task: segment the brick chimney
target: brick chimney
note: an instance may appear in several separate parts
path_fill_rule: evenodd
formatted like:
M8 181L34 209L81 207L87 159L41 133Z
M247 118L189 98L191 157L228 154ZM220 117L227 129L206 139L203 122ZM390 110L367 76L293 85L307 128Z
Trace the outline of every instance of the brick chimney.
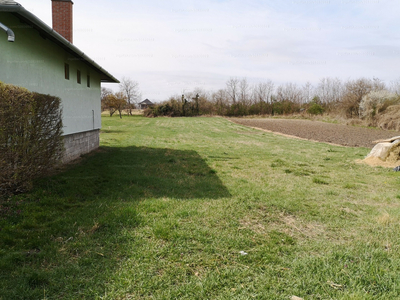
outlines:
M52 13L53 29L65 38L71 43L73 43L73 2L70 0L52 0Z

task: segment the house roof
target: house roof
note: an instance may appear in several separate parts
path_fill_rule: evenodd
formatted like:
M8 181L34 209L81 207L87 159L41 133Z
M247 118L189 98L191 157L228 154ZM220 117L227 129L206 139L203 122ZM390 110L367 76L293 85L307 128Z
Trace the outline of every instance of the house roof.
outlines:
M146 99L145 100L139 103L140 104L145 104L150 105L155 104L150 101L151 100Z
M61 47L66 51L87 64L96 70L101 74L101 81L103 82L116 83L120 83L117 79L105 70L93 60L58 33L55 31L45 23L24 8L18 3L14 1L10 0L0 0L0 12L10 12L21 20L32 26L35 29L42 35ZM16 42L18 38L16 35Z

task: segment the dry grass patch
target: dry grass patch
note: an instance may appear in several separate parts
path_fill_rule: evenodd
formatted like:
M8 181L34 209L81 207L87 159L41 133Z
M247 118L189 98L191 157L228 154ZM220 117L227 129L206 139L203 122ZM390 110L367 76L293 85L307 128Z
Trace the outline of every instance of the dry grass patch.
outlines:
M321 237L326 235L326 231L325 226L316 222L306 222L297 217L293 215L281 213L279 217L279 222L270 223L269 226L273 229L284 232L286 234L292 237L296 237L298 238L302 237L311 238Z
M259 235L264 235L268 233L268 229L267 231L266 227L265 223L264 225L262 220L258 219L254 216L245 216L244 218L239 221L239 222L241 225L242 226L237 229L241 230L244 229L248 229Z
M347 207L344 207L340 208L340 210L348 214L350 214L358 216L361 213L358 211L356 211Z
M277 216L267 216L262 213L246 216L239 221L241 225L240 229L248 229L256 233L261 235L265 235L273 231L281 232L293 238L311 238L322 237L326 235L326 230L325 225L314 222L306 222L295 216L289 214L281 213Z
M376 219L377 223L381 226L390 226L395 225L396 227L399 223L399 218L392 215L386 211L382 211L380 215L376 217Z

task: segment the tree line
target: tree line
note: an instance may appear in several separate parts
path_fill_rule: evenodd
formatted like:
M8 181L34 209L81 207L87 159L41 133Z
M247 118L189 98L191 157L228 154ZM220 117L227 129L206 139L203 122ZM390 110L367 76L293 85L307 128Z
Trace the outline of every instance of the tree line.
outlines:
M372 110L381 109L400 102L400 79L387 84L377 78L362 78L344 81L339 78L323 78L315 85L308 82L302 86L295 83L288 83L277 85L269 79L255 84L250 84L246 78L231 78L226 82L225 87L216 91L209 91L199 88L185 94L172 96L167 100L145 111L145 115L150 117L165 116L170 116L174 117L183 116L212 115L231 116L265 115L287 115L305 112L315 115L326 112L341 115L347 118L357 118L365 115L366 110L373 114Z

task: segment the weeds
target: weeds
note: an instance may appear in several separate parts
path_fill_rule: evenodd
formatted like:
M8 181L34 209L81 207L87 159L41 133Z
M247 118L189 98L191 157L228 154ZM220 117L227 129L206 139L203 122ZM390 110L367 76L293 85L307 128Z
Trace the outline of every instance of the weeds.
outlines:
M315 177L312 179L313 183L319 184L328 185L329 183L321 179Z

